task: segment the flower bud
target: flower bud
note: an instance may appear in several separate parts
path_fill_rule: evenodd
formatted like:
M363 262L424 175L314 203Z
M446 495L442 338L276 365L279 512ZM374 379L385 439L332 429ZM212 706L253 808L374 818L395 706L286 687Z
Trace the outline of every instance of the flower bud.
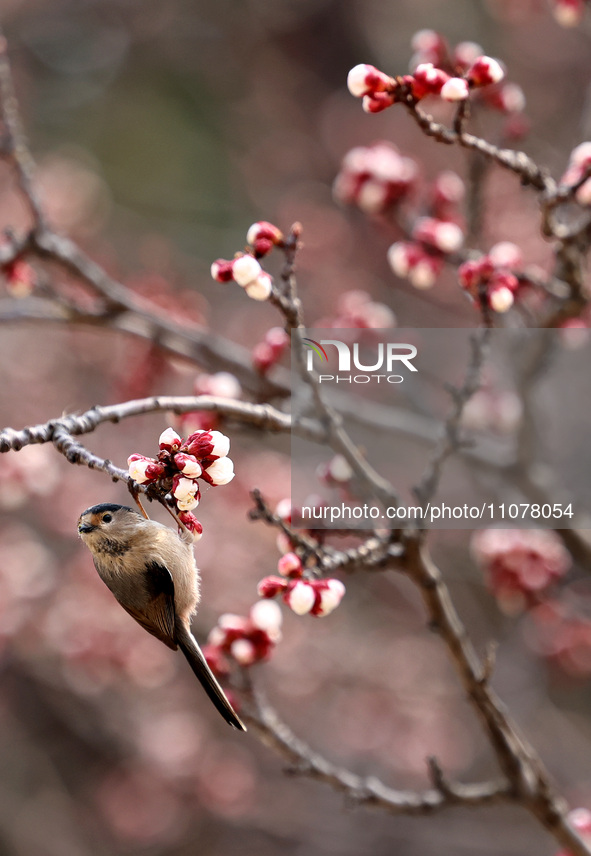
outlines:
M282 615L281 610L276 602L266 599L257 602L252 606L249 613L251 622L259 629L268 633L273 641L278 641L282 623Z
M214 430L212 431L198 431L189 436L185 444L188 453L198 459L211 458L223 458L228 454L230 446L230 441L228 437L221 432Z
M233 278L241 287L245 287L256 280L262 271L260 264L252 255L243 255L234 260L232 270Z
M222 259L218 259L212 263L210 270L213 279L219 282L229 282L233 280L233 266L234 262Z
M284 238L283 233L274 225L266 221L259 221L251 225L247 233L246 240L248 244L254 247L255 251L260 252L259 246L263 240L269 242L269 249L274 245L280 244Z
M467 72L467 80L474 86L478 87L500 82L504 76L504 71L500 63L491 57L483 56L477 58Z
M164 475L165 469L163 465L154 459L135 454L128 457L128 471L130 476L136 483L140 484L155 481Z
M176 475L173 480L172 493L176 500L179 511L189 511L198 506L200 499L200 493L198 483L192 479Z
M378 113L388 108L394 104L396 100L396 96L395 93L385 92L377 92L374 94L364 96L362 102L362 108L364 112L371 114Z
M441 69L437 68L431 63L421 63L416 68L413 74L413 80L411 85L413 96L419 100L429 94L438 95L442 92L442 88L450 79L448 74Z
M260 580L257 587L257 592L260 598L273 598L278 594L285 591L288 584L285 579L275 576L267 576Z
M279 559L278 564L278 572L285 577L300 577L303 570L303 566L301 560L298 555L292 552L288 552Z
M204 470L202 475L203 479L213 486L224 485L230 482L235 477L233 461L229 457L224 457L216 460Z
M507 241L496 243L489 251L488 256L492 264L496 267L502 267L514 269L519 269L523 263L523 257L520 248L514 243Z
M340 603L346 591L344 584L340 580L332 579L313 581L312 585L316 592L317 598L312 611L314 615L322 617L327 615L335 609Z
M487 296L490 307L496 312L501 313L507 312L514 305L514 296L512 291L504 285L495 285L489 289Z
M469 89L467 81L464 78L452 77L442 86L440 93L442 99L451 102L456 102L466 100L469 95Z
M290 609L298 615L303 615L309 613L315 604L316 598L316 592L310 583L302 580L297 580L284 595L283 599Z
M372 65L368 64L358 64L349 71L347 78L347 86L351 94L355 97L362 97L366 95L385 91L395 82L389 77Z
M573 27L578 25L582 20L584 13L584 0L554 0L553 13L555 19L562 27Z
M192 533L194 542L201 539L203 533L203 529L202 525L190 511L180 511L178 515L179 519L188 530Z
M180 472L189 478L196 478L200 476L202 472L202 467L193 455L182 453L178 453L174 455L174 461Z
M252 642L247 639L237 639L230 645L230 654L240 665L245 666L252 665L257 659L255 647Z
M261 272L256 279L245 286L245 292L249 298L259 301L265 301L272 295L272 278L267 272Z
M160 436L159 441L159 448L164 451L175 452L179 449L182 444L182 438L169 426Z

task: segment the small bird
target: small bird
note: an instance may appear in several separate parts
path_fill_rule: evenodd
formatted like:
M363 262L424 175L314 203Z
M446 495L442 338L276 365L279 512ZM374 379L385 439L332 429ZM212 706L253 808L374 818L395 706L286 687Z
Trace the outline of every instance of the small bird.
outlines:
M79 536L92 553L95 566L100 577L124 609L146 630L173 650L180 648L214 705L228 723L238 730L246 731L245 726L235 712L207 663L201 650L190 629L190 622L199 601L199 578L189 534L186 541L164 525L145 518L131 507L102 502L82 512L78 521Z

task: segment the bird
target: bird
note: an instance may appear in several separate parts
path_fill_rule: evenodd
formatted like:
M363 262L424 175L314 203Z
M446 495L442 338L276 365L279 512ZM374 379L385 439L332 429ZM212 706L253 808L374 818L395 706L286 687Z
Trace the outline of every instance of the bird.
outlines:
M144 517L137 511L127 506L111 503L100 503L86 509L78 519L78 535L91 552L97 573L124 609L147 631L173 650L180 649L212 702L228 724L240 731L246 731L246 727L234 710L209 666L191 631L191 618L195 613L200 598L199 577L192 546L192 537L188 532L182 537L165 525Z

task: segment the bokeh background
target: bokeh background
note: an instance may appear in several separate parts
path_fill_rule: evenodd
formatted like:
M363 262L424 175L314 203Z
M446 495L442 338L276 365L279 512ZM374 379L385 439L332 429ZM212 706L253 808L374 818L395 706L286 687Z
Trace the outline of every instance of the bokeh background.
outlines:
M391 227L335 205L330 188L347 149L384 138L418 159L426 180L444 168L466 174L463 153L427 142L401 110L367 117L345 88L347 70L363 60L394 74L406 72L413 32L426 26L440 30L450 41L475 40L506 63L511 78L525 89L531 131L521 145L559 176L573 147L591 134L587 83L591 76L588 28L562 30L541 0L398 0L52 0L0 0L25 127L38 164L38 188L50 219L130 287L250 348L278 321L274 311L210 280L209 263L242 247L246 229L256 218L304 226L298 278L309 324L333 314L340 294L359 288L393 309L401 326L467 326L475 321L451 274L444 274L435 292L425 295L392 277L385 251L395 236ZM436 818L398 818L356 810L322 785L284 774L281 761L252 737L232 734L211 708L182 660L140 630L110 598L74 534L78 513L98 500L126 501L125 491L101 475L69 465L50 449L35 447L0 459L0 855L16 856L118 856L122 854L304 856L479 854L551 854L557 849L549 837L518 809L454 810ZM403 580L378 573L349 579L343 607L322 621L285 614L284 639L269 663L254 676L295 731L334 761L402 788L428 786L425 757L436 755L448 773L468 781L495 774L495 765L438 640L427 633L416 593ZM548 663L531 647L528 619L502 617L468 554L469 532L434 534L433 546L477 646L500 639L496 685L574 805L591 805L590 640L564 663ZM21 324L0 329L0 424L19 428L59 414L154 392L190 394L199 369L157 357L147 346L112 333ZM203 639L222 612L247 613L259 577L274 571L278 554L273 531L247 521L250 488L258 486L273 504L289 494L289 447L284 441L231 431L236 480L207 494L198 513L206 531L196 553L204 575L204 602L194 628ZM520 243L527 262L547 269L551 253L540 236L535 200L512 176L494 170L487 178L483 248L506 238ZM146 417L97 430L88 445L121 465L132 451L153 455L163 417ZM9 169L0 167L0 222L18 232L27 220ZM583 603L588 592L583 568L574 568L574 588ZM495 138L494 118L482 129Z

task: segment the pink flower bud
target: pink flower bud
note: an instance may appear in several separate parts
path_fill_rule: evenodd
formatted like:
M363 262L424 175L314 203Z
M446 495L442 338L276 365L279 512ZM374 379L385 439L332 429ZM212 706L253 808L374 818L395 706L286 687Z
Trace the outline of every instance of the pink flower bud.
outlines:
M448 74L441 69L437 68L431 63L422 63L417 66L413 75L412 91L415 98L420 99L429 94L437 95L442 92L442 88L450 79Z
M491 262L495 267L501 267L513 269L519 269L523 263L523 257L520 248L512 242L504 241L496 244L490 249L488 255Z
M180 472L189 478L196 478L200 476L202 472L202 467L194 456L183 453L178 453L174 455L174 461Z
M200 499L199 484L194 480L177 475L173 478L172 493L176 500L179 510L184 512L189 511L198 506Z
M285 579L275 576L268 576L259 581L257 588L258 596L264 598L273 598L278 594L285 591L288 584Z
M298 615L303 615L309 613L315 604L316 598L316 592L310 583L299 579L284 595L283 599L290 609Z
M371 95L366 95L363 97L362 106L363 111L370 114L378 113L392 106L396 101L395 93L385 92L377 92Z
M290 335L281 327L274 327L269 329L265 335L265 342L267 342L276 354L281 355L290 342Z
M228 437L221 432L214 430L212 431L198 431L189 436L186 441L185 446L188 453L198 459L211 458L220 458L224 457L228 454L230 447L230 441Z
M362 97L366 95L385 91L394 84L393 80L375 67L369 64L359 64L349 71L347 78L347 86L351 94L355 97Z
M467 72L467 78L472 85L478 87L500 82L504 76L504 71L500 63L491 57L483 56L477 58Z
M328 465L328 474L331 480L339 484L346 484L353 478L353 470L343 455L337 454L331 460Z
M260 342L253 348L252 357L253 365L258 372L264 374L276 363L277 357L272 348L267 342Z
M273 642L279 641L282 622L282 615L281 610L276 602L266 599L257 602L251 608L249 613L251 622L259 629L264 631L269 635Z
M413 266L409 273L409 281L414 287L420 290L427 290L433 287L436 281L439 270L439 265L435 259L426 256Z
M456 102L466 100L469 95L469 90L467 81L464 78L452 77L442 86L440 93L442 99L449 102Z
M583 0L555 0L554 4L553 13L555 19L562 27L573 27L578 25L582 20L584 13L584 4Z
M152 458L145 457L137 454L132 454L128 459L128 471L130 476L136 483L140 484L155 481L163 476L166 468L160 463Z
M411 263L408 243L404 242L396 242L387 250L387 259L395 275L401 278L407 278L410 269Z
M230 654L240 665L245 666L252 665L256 660L256 649L252 642L246 639L237 639L230 645Z
M428 217L421 217L417 221L413 229L413 238L436 249L445 254L451 253L457 251L461 246L463 242L463 233L459 226L455 223L434 218Z
M218 372L212 375L206 374L199 375L195 381L194 386L195 392L199 395L209 395L231 399L239 399L241 395L241 388L240 384L234 375L228 372Z
M262 271L260 264L252 255L243 255L234 260L232 268L233 279L242 287L245 287L256 280Z
M175 452L182 446L182 438L170 427L160 434L159 443L159 448L164 451Z
M275 515L285 522L291 523L292 515L292 506L290 498L285 498L279 501L275 509Z
M316 592L317 596L316 602L312 611L314 615L321 616L326 616L336 608L340 603L346 591L344 584L340 580L334 579L313 581L312 585Z
M228 282L233 280L233 266L234 262L222 259L219 259L212 263L210 270L213 279L219 282Z
M193 535L194 542L201 539L203 533L203 529L202 525L190 511L182 511L177 515L183 524Z
M503 285L497 285L490 288L488 292L488 301L490 306L495 312L502 313L506 312L514 305L514 294L510 289Z
M437 175L433 183L433 192L436 203L451 205L456 204L462 201L465 195L465 185L462 179L454 172L450 170L444 170Z
M248 244L252 246L257 250L257 246L261 241L265 240L269 242L269 249L274 245L280 244L284 238L283 233L274 225L266 221L257 221L248 230L246 238Z
M245 286L245 292L249 298L259 301L265 301L272 295L272 285L273 281L271 276L265 272L261 272L256 279Z
M468 69L483 52L483 48L477 43L469 41L464 41L456 45L454 52L454 66L460 66L464 71Z
M234 466L232 460L226 456L215 461L204 470L202 476L205 481L214 486L228 484L234 477Z
M288 552L279 559L278 564L278 570L281 575L285 577L300 577L303 570L303 566L300 558L294 552Z

